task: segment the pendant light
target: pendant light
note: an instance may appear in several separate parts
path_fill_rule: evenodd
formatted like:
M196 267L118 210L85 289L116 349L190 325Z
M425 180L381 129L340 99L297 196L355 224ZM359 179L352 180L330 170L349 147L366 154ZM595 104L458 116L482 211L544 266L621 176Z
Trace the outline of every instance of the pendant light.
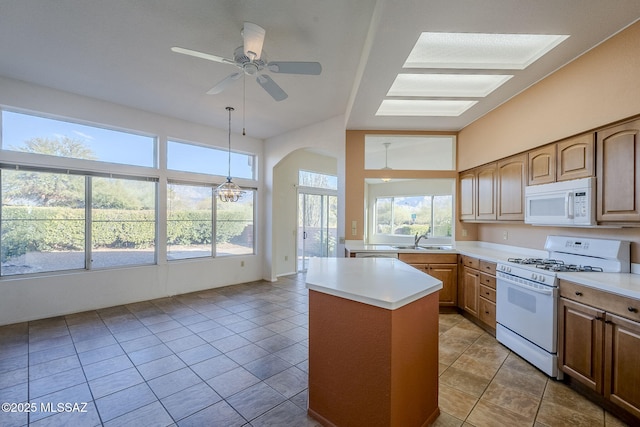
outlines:
M385 166L381 169L384 170L392 170L392 168L388 167L387 160L388 162L388 149L391 144L390 142L385 142L383 144L385 148ZM388 182L391 181L391 178L387 177L382 178L383 183L384 182Z
M235 109L232 107L225 107L229 114L228 148L228 172L227 181L216 188L216 192L221 202L237 202L245 192L236 184L232 182L230 169L231 161L231 113Z

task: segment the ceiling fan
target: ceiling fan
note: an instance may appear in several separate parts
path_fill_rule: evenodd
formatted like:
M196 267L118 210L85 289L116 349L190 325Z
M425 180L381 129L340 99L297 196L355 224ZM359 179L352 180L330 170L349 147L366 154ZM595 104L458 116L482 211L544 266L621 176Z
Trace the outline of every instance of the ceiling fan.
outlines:
M263 72L268 71L275 73L310 75L319 75L322 70L321 64L317 62L287 62L279 61L267 62L266 56L262 49L265 36L265 30L256 24L245 22L241 33L244 42L243 46L236 48L232 59L179 47L171 47L172 52L184 54L212 61L236 66L240 70L228 76L209 90L206 94L216 94L220 93L236 80L245 75L256 76L256 80L261 87L277 101L282 101L288 97L287 93L268 75Z

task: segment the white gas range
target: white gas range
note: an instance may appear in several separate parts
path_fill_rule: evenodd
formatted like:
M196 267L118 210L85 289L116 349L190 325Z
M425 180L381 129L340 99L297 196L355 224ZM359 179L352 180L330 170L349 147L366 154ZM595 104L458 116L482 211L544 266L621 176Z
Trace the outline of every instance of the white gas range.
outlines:
M497 322L496 339L551 377L562 378L557 366L557 305L558 295L557 272L630 272L630 242L625 241L557 236L548 236L545 245L549 258L509 258L508 262L498 262L496 272L496 318Z

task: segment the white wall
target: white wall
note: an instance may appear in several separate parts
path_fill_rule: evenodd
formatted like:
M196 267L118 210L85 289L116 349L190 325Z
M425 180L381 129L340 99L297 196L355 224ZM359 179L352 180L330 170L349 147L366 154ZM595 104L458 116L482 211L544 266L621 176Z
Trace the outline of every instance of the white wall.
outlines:
M96 271L80 271L63 274L51 274L34 277L5 277L0 279L0 325L77 312L233 284L259 280L263 275L264 233L271 224L264 221L265 216L263 187L258 185L256 232L257 254L237 257L227 257L167 262L165 246L159 244L158 265L125 268ZM162 147L168 138L204 143L227 148L227 131L133 109L69 93L62 92L0 77L0 105L28 110L121 128L145 132L158 136ZM253 153L258 156L258 170L263 173L263 142L254 138L233 136L233 149ZM160 208L160 218L166 217L164 199L167 193L161 191L159 200ZM160 189L167 180L166 171L159 171ZM166 227L160 227L159 241L166 241ZM244 260L244 267L239 266Z
M296 242L297 222L297 207L298 203L297 190L298 178L300 169L331 175L337 175L337 159L304 149L300 149L291 153L278 163L274 169L274 203L279 211L274 217L274 239L279 257L274 260L276 276L295 273L297 252Z
M319 123L275 137L266 140L265 149L263 192L266 199L265 208L265 218L267 225L265 230L264 275L264 280L277 280L278 265L276 261L285 257L280 254L291 249L278 247L277 240L279 223L277 218L280 214L280 208L274 196L278 190L278 185L285 185L274 180L274 170L280 161L290 153L300 149L310 148L319 149L326 155L337 158L338 192L338 224L344 224L344 194L345 172L345 127L344 116L340 115ZM344 253L344 244L338 244L338 254Z

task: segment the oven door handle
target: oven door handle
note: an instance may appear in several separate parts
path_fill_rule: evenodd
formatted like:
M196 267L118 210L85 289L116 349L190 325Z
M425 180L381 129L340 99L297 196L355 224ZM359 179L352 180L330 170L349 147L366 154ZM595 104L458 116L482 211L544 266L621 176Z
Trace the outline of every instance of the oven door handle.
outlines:
M501 279L507 283L526 290L537 293L545 295L552 295L554 291L554 289L550 287L548 288L550 289L541 289L528 286L525 284L519 283L510 279L508 279L501 277Z

